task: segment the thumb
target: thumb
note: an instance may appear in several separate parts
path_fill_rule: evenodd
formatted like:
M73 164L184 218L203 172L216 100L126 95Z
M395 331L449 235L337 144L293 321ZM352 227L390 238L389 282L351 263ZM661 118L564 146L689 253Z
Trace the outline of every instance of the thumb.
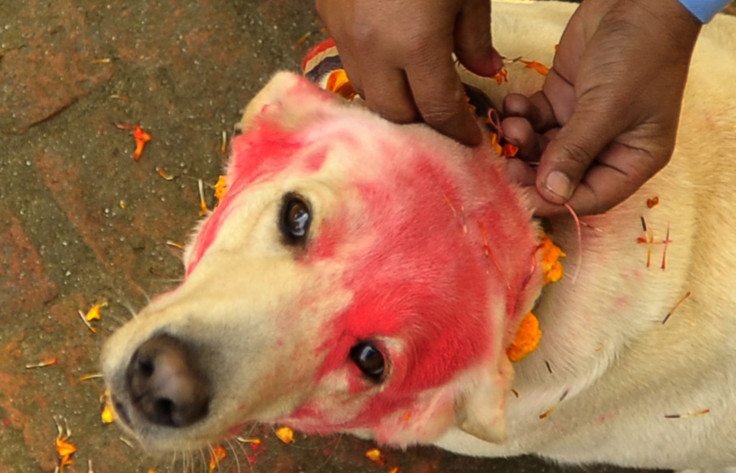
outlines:
M491 35L490 22L491 15L490 2L483 0L472 2L466 2L466 6L459 12L455 27L454 38L454 49L459 60L467 69L476 74L488 77L495 75L503 66L503 61L499 53L493 48Z

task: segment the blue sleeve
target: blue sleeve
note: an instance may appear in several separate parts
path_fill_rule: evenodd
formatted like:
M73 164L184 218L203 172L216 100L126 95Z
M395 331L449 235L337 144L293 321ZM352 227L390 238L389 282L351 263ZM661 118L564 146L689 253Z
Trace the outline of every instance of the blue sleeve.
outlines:
M709 22L717 13L731 2L730 0L679 0L680 3L703 23Z

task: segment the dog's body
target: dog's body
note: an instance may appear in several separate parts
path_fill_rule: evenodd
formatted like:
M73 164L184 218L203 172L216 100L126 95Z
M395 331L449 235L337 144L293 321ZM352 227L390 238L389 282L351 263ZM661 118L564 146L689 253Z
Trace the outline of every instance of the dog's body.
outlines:
M203 224L186 254L187 278L179 288L159 298L109 341L102 362L119 415L144 443L157 450L201 445L252 421L283 422L310 432L350 431L391 444L434 443L456 452L488 457L532 453L563 461L713 471L736 465L736 318L730 318L736 295L729 285L736 279L736 133L736 20L718 17L703 32L693 60L673 162L628 200L604 215L584 219L580 245L572 218L549 221L550 234L566 253L566 278L542 290L537 228L521 195L504 177L502 159L487 149L467 150L421 125L399 126L345 104L292 75L278 75L245 111L242 135L234 141L225 200ZM554 47L574 6L544 2L536 5L494 4L494 41L503 54L551 64ZM543 333L539 349L512 367L504 353L522 318L542 293L536 313ZM540 88L543 77L519 63L510 69L508 84L471 79L497 101L509 91L531 92Z

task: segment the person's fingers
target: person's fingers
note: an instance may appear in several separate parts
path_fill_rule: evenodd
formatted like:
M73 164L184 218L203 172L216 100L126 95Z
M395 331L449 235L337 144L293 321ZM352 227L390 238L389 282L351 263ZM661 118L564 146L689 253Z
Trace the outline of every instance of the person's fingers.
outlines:
M564 206L551 203L545 199L537 192L536 183L536 170L520 159L511 158L504 161L506 169L506 175L523 190L524 199L529 209L533 211L535 216L540 217L548 217L568 213L568 211Z
M505 117L522 117L527 120L536 131L541 133L551 128L560 126L558 122L551 104L543 92L539 91L528 97L521 94L510 94L505 97L503 103L503 111Z
M416 106L405 73L399 69L383 68L373 68L370 73L361 75L361 82L363 86L359 89L362 96L369 108L389 120L398 123L410 123L419 120L420 116Z
M582 97L577 103L574 112L567 123L564 123L556 137L547 146L540 159L537 184L540 195L554 204L563 204L571 198L577 186L590 166L605 146L612 142L622 131L622 124L628 124L627 117L620 116L626 112L615 105L615 96L602 97L598 94L592 93Z
M536 171L522 160L514 158L504 159L507 175L512 182L524 188L532 188L534 191L536 179Z
M494 75L503 67L503 61L499 53L493 48L490 25L491 15L491 4L486 0L475 0L465 2L459 14L455 25L454 38L454 51L459 61L469 70L479 75L489 77Z
M524 118L512 116L503 120L502 123L503 137L510 143L518 147L517 157L526 161L538 161L541 153L548 141L540 134L535 131L530 121Z
M465 98L465 93L448 50L444 60L419 62L406 68L406 72L410 87L414 97L416 105L423 120L434 129L469 146L479 145L483 136L477 120L468 107Z
M652 158L645 150L634 150L622 145L614 143L609 146L601 153L598 163L588 169L583 181L579 183L573 195L567 203L580 215L591 215L605 212L635 193L651 176L653 172L661 168L666 163L652 164ZM532 200L535 216L546 217L563 214L567 212L565 208L537 194ZM625 163L623 167L617 163Z

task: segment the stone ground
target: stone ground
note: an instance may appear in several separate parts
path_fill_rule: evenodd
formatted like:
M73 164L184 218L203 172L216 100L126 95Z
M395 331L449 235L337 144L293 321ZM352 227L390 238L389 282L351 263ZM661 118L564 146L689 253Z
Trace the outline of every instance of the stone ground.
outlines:
M98 371L98 353L104 339L152 296L173 286L181 275L180 250L166 242L182 242L199 217L198 179L204 181L210 206L213 202L211 189L227 156L221 149L223 131L230 137L240 109L276 69L295 69L308 48L325 37L310 3L303 0L211 0L189 1L0 0L0 473L52 472L58 464L55 417L68 424L77 450L68 472L86 472L111 473L181 472L187 465L178 457L155 458L123 440L117 427L100 421L101 379L79 380ZM386 465L377 465L363 455L373 444L344 436L320 438L297 434L294 445L281 444L270 426L256 426L244 434L262 439L260 446L232 442L218 472L387 472L397 465L402 473L541 472L625 472L610 468L564 469L530 458L507 460L481 460L459 457L433 449L410 448L407 452L384 450ZM132 160L133 138L114 124L139 124L153 135L139 162ZM84 326L77 313L106 300L95 334ZM54 358L57 364L28 370L25 366ZM209 471L209 467L200 460L192 470ZM195 459L209 457L209 452L197 453ZM167 181L156 170L175 178Z

